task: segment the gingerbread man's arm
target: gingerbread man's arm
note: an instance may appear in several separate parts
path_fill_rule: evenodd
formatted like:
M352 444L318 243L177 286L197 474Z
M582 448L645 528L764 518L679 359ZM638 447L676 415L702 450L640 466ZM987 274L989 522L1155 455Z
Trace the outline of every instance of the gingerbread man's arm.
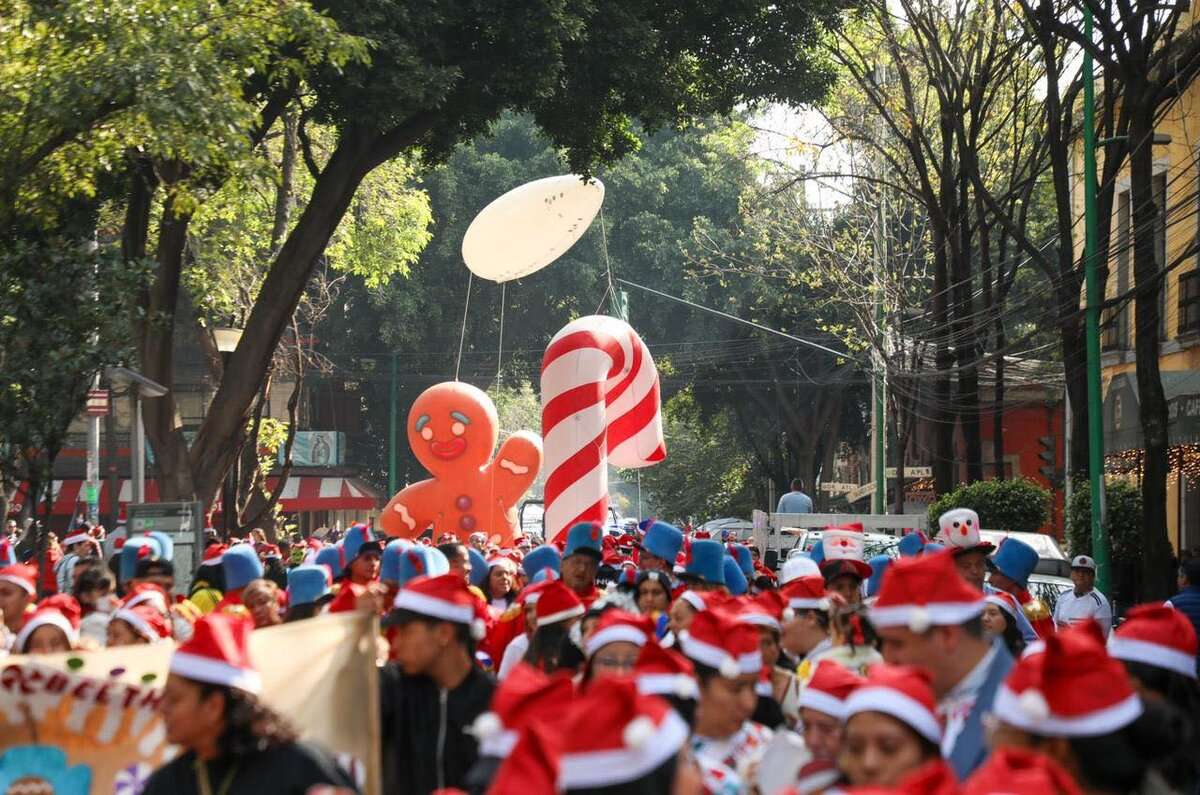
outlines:
M389 501L379 519L379 524L388 536L403 538L416 538L435 520L438 510L435 491L436 480L428 479L405 487Z
M506 506L512 506L526 493L536 478L542 464L543 456L541 438L534 434L526 431L518 431L509 436L500 447L494 459L485 469L485 475L493 478L493 487L496 500Z

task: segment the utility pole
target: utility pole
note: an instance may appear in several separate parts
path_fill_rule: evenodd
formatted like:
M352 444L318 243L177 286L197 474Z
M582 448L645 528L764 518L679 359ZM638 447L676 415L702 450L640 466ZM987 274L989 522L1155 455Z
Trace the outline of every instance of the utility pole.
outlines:
M397 353L393 352L391 356L390 367L389 412L389 447L388 470L388 488L389 498L397 492L397 471L398 397L397 379L398 375L398 368Z
M873 481L875 488L872 500L872 514L886 514L886 362L882 349L885 339L883 332L884 312L884 287L887 262L886 213L886 191L883 182L885 163L880 157L880 180L878 190L878 213L874 243L876 266L875 280L876 288L874 318L875 316L877 344L873 354L871 443ZM885 82L885 67L881 64L875 67L875 81L881 85ZM883 125L879 124L877 135L883 136ZM898 479L897 484L898 489L902 481Z
M1094 66L1090 51L1085 48L1083 56L1084 102L1083 145L1085 228L1084 264L1085 268L1087 380L1092 553L1097 565L1096 587L1103 593L1111 594L1111 567L1109 541L1104 529L1105 508L1103 468L1104 455L1103 442L1099 326L1101 287L1098 281L1098 236L1097 199L1098 185L1095 149ZM1092 14L1085 2L1083 8L1083 33L1086 40L1092 41Z

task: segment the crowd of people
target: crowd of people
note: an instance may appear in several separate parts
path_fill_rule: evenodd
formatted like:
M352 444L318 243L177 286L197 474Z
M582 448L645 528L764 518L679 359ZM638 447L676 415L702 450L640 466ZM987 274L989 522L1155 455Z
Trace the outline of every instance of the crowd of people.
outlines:
M1167 604L1134 606L1116 627L1107 600L1094 589L1095 563L1083 555L1072 560L1074 589L1050 611L1026 590L1038 556L1017 538L996 547L982 540L975 512L959 508L942 516L933 538L913 532L900 539L898 557L865 558L861 526L826 527L817 546L770 569L754 546L650 520L616 533L592 522L574 525L557 544L525 538L501 547L483 534L412 541L378 538L368 524L353 525L340 539L307 539L283 549L258 537L227 544L212 533L186 595L175 594L172 539L157 532L130 538L104 557L100 529L81 528L65 536L53 578L17 559L11 541L0 541L0 644L11 653L34 654L175 641L161 708L168 739L182 752L150 777L145 793L355 792L360 785L328 753L298 739L297 730L259 701L260 679L247 640L256 629L343 611L378 611L382 771L384 793L794 793L894 791L908 793L1195 793L1200 791L1200 686L1197 681L1200 561L1184 561L1180 595ZM349 704L343 720L362 718Z

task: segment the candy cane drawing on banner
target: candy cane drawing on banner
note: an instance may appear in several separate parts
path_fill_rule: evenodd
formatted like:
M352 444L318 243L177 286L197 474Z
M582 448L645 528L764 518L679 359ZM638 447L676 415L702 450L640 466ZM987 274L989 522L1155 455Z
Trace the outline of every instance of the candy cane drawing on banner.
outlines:
M648 467L666 458L661 419L659 377L649 350L634 330L626 322L607 316L587 316L574 321L555 334L544 355L541 376L543 449L545 457L545 538L549 543L580 521L605 521L609 502L607 464L628 468Z

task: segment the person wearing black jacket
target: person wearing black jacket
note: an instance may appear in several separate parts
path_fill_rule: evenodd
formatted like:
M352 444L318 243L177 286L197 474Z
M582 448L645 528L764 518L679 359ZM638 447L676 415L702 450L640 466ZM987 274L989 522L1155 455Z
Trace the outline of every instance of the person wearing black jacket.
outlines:
M459 576L454 573L415 580L400 591L384 625L397 627L391 644L396 662L383 667L380 674L384 792L406 795L427 795L437 789L465 788L467 774L479 756L477 741L468 731L478 716L489 709L496 681L474 663L474 644L482 629L482 611L486 610Z

